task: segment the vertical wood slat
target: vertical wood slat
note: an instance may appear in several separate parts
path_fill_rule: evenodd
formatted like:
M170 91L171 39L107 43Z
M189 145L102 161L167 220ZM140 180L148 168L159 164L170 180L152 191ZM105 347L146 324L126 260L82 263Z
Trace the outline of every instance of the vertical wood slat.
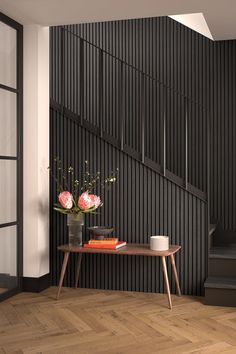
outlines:
M61 80L61 103L61 113L63 114L64 109L65 105L65 59L64 55L65 51L64 52L65 40L65 34L64 29L62 26L60 31L61 39L61 70L60 74Z
M184 177L185 175L185 180L184 180L186 191L188 188L188 106L186 102L185 107L185 161L185 172Z
M122 60L120 63L120 90L119 94L120 100L119 106L120 126L120 147L122 152L124 149L124 125L125 109L125 105L124 107L125 101L125 93L124 76L125 72L124 71L124 64Z
M80 87L80 121L81 125L82 125L84 117L84 43L83 39L80 39Z
M163 105L163 109L161 119L161 126L160 124L162 134L161 135L161 166L162 172L165 177L166 173L166 122L167 104L167 96L165 88L163 91L163 100L164 104Z
M146 92L145 87L145 79L144 75L141 75L140 84L140 102L141 108L140 106L141 118L141 132L140 136L141 148L141 162L144 163L145 161L145 122L144 109Z
M103 52L100 48L99 53L99 104L99 125L100 135L102 138L103 134Z

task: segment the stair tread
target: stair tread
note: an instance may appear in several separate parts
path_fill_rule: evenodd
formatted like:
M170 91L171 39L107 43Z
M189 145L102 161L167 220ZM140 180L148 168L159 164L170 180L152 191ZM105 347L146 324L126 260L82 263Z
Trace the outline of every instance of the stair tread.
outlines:
M236 246L234 245L230 246L216 246L211 248L210 251L209 257L211 258L215 258L232 259L236 259Z
M205 288L214 288L231 289L236 289L236 277L208 277L205 282L204 285Z

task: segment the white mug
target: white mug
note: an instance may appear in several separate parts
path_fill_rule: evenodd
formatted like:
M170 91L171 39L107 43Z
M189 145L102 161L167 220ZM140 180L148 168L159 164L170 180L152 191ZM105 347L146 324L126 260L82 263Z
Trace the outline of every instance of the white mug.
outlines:
M159 236L151 236L150 239L150 248L151 250L160 251L164 251L169 249L169 237L167 236L161 235L157 235Z

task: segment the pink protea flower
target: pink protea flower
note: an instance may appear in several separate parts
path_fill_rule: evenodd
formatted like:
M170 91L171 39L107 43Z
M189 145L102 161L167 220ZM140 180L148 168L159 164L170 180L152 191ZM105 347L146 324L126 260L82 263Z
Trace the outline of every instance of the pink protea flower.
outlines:
M88 192L83 192L85 193L82 193L78 200L78 206L81 210L85 210L90 208L94 205L93 204L91 200Z
M97 208L101 205L101 202L100 197L91 194L91 196L88 192L83 192L79 198L78 203L78 207L82 210L86 210L92 208L92 207Z
M90 194L90 198L93 203L94 207L97 208L101 205L101 201L100 197L92 194L91 196Z
M60 193L58 197L59 202L62 206L63 208L67 209L71 209L73 205L73 198L70 192L66 191L64 191Z

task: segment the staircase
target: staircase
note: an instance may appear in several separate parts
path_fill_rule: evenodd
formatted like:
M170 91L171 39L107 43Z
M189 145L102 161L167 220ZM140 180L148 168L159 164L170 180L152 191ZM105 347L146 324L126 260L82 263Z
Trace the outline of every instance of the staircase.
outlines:
M236 306L236 245L233 243L235 238L235 233L230 231L226 232L219 228L218 226L212 234L213 238L209 253L209 260L208 277L206 280L204 285L205 289L205 304L209 305L226 306Z
M61 78L51 84L51 95L50 104L51 108L65 116L141 163L203 201L207 203L207 155L208 137L207 111L203 105L174 88L169 86L147 73L115 56L74 33L65 27L60 27L54 40L56 45L57 39L62 43L51 56L54 61L55 78L60 71ZM75 76L79 74L79 80L75 83ZM55 61L57 57L61 58L60 62ZM195 142L191 146L190 141ZM77 55L73 54L78 51Z

